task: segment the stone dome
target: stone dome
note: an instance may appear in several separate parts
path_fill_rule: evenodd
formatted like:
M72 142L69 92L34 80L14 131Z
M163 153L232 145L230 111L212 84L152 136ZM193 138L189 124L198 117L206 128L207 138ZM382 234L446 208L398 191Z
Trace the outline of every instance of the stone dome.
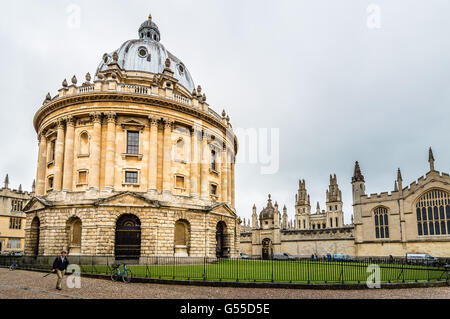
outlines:
M267 206L260 212L260 217L259 215L260 220L267 219L273 219L274 217L275 209L272 204L271 197L271 195L269 195Z
M153 74L161 74L166 66L166 59L169 59L171 69L174 73L173 77L179 81L178 83L186 89L190 94L194 90L195 86L190 73L182 61L167 50L160 42L160 33L157 25L153 21L150 15L148 19L142 23L139 29L139 39L129 40L122 44L118 50L116 50L118 57L117 63L122 70L133 72L141 72ZM97 72L105 71L113 60L114 51L110 53L105 53L99 66Z

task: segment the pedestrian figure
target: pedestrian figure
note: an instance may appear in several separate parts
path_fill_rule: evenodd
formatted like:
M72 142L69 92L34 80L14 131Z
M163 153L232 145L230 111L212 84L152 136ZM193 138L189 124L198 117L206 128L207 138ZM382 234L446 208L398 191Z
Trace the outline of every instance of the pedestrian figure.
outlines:
M52 272L56 272L57 276L57 282L56 289L61 290L62 290L62 280L63 278L69 262L66 256L66 252L62 251L60 256L56 257L56 258L53 264Z

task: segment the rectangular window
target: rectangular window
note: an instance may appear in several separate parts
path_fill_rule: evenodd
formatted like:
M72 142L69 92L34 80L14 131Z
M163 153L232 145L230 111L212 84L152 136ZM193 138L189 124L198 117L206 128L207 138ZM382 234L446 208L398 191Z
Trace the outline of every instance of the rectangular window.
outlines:
M127 131L127 154L139 154L139 132L133 131Z
M185 188L184 183L184 177L182 176L176 176L176 188L180 188L184 189Z
M125 183L133 184L137 184L138 182L138 172L128 171L126 171L125 174Z
M55 159L55 150L56 142L54 139L52 142L51 140L50 147L50 155L49 157L50 161L54 161Z
M211 184L211 195L215 195L213 196L217 195L217 185L213 184Z
M48 188L49 190L53 189L53 177L49 177L48 180Z
M10 239L9 238L7 247L11 249L19 249L20 247L20 239Z
M79 171L78 178L78 184L87 184L87 171Z
M21 227L22 219L18 217L10 217L10 221L9 226L10 229L21 229Z

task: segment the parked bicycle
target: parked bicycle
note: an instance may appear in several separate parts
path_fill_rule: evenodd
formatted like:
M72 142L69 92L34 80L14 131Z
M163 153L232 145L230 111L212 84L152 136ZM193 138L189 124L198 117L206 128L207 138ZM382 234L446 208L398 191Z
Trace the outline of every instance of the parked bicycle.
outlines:
M120 268L121 264L113 264L112 266L111 277L112 281L118 281L121 277L124 283L128 283L130 282L132 278L132 274L130 270L127 269L126 264L123 264L123 269L121 270Z
M12 265L10 265L9 269L10 271L14 270L18 268L18 261L14 261Z

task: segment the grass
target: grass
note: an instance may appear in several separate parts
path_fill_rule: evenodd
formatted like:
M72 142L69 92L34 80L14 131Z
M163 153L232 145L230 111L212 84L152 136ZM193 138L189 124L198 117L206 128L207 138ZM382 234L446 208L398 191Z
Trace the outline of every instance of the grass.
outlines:
M251 260L221 260L220 262L203 264L180 264L174 265L170 264L160 265L126 265L135 277L166 279L191 280L226 281L259 282L326 283L365 283L373 271L367 272L368 263L360 263L312 261L273 261ZM414 282L444 280L446 274L442 269L429 267L391 264L380 264L381 283L394 282ZM107 266L82 266L81 273L111 274L111 268Z

